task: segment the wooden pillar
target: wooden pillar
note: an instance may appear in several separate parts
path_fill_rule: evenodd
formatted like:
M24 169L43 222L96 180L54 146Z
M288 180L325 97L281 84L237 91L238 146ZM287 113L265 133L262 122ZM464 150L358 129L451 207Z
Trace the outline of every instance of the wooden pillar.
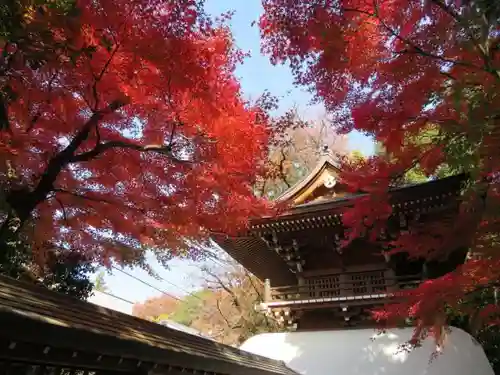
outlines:
M270 302L272 301L271 288L270 279L265 279L264 286L264 301L265 303Z
M398 279L397 281L396 276L396 275L393 269L389 268L385 270L384 274L387 292L393 292L399 289Z
M427 262L424 261L423 265L422 266L422 280L427 280L429 277L428 273L428 269Z
M298 296L295 297L300 298L306 298L308 297L308 293L306 291L305 285L306 285L304 277L302 275L298 275L297 277L298 283Z

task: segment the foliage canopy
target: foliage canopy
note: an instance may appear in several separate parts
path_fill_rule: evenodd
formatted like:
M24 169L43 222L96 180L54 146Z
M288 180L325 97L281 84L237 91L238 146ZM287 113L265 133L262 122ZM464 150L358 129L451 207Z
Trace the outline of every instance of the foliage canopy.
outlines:
M232 233L242 227L253 213L266 211L266 204L253 196L251 186L266 154L269 130L264 107L246 102L241 96L239 85L232 71L244 55L235 48L227 27L213 21L203 13L203 2L192 0L132 0L22 1L10 0L1 8L0 17L15 24L2 23L0 51L0 160L0 177L6 201L0 234L2 252L23 236L32 244L34 257L41 257L52 247L83 253L92 261L107 265L112 259L122 263L143 264L145 248L152 250L164 261L186 249L186 243L207 239L208 230Z

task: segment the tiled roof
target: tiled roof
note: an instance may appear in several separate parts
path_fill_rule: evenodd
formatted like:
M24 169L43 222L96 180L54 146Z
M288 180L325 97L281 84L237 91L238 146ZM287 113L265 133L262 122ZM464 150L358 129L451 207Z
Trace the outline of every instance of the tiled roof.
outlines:
M219 374L270 375L292 375L297 374L280 362L259 356L197 336L166 327L47 290L41 287L0 276L0 339L21 342L74 351L100 353L105 356L137 360L184 369L192 373L209 372Z

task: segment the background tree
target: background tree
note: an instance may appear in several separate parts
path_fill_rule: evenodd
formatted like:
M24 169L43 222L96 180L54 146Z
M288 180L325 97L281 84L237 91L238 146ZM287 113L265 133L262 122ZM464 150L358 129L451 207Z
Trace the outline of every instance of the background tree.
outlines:
M164 296L150 299L141 304L134 305L133 315L155 321L166 319L191 327L207 336L225 344L238 345L253 335L263 332L273 332L281 330L276 321L256 310L257 305L263 301L263 284L228 256L217 252L217 261L212 262L206 261L200 266L204 272L205 284L203 288L185 296L180 301L168 296Z
M371 191L372 196L359 201L345 218L345 225L355 229L350 233L366 233L369 229L362 227L368 206L374 207L368 219L378 229L391 211L387 201L387 189L416 167L422 170L426 178L437 176L444 165L450 173L467 172L469 179L464 196L464 204L485 205L479 229L472 225L465 209L456 222L440 224L438 236L445 242L460 234L471 235L474 239L470 252L474 254L463 267L441 278L423 283L403 304L387 308L378 318L393 321L409 316L416 321L415 341L430 333L438 337L442 334L443 316L448 306L461 310L467 307L461 303L471 292L497 284L500 276L498 244L498 173L500 165L498 150L500 61L499 48L499 34L500 4L492 1L471 1L453 2L433 0L423 2L403 0L363 2L351 0L329 1L307 1L263 0L265 12L260 23L263 39L263 49L274 62L289 62L298 82L313 89L343 132L355 129L369 134L382 145L388 157L375 156L353 169L346 168L343 178L353 189ZM410 255L427 257L440 256L440 249L432 248L429 234L411 230L393 241L396 251L409 251ZM488 312L480 315L490 324L496 324L497 304L475 306Z
M500 330L498 325L486 325L482 323L484 316L480 316L493 306L498 305L498 289L491 287L487 288L477 289L460 302L466 308L458 309L447 308L447 313L450 325L461 328L473 336L483 348L496 374L500 374ZM463 310L472 312L464 313Z
M181 324L188 326L192 326L193 322L201 312L204 301L208 298L211 293L210 291L205 289L201 289L188 294L181 299L174 310L170 313L163 314L169 317L169 319Z
M138 303L133 306L132 313L135 316L148 320L154 320L161 316L165 317L165 315L168 316L177 308L179 304L179 300L167 295L163 295L158 297L148 299L142 303Z
M104 271L100 271L97 275L94 282L94 287L93 289L100 292L107 292L110 290L109 289L105 281L105 273Z
M69 251L51 248L44 250L44 258L43 262L35 262L31 256L30 251L26 249L26 245L22 243L16 247L14 252L8 254L2 253L0 267L0 274L36 284L61 293L67 294L80 299L87 299L90 295L93 288L93 284L90 279L90 275L94 272L95 268L94 264L86 257L86 255L76 251Z
M258 310L258 304L263 302L264 290L264 284L231 258L220 254L217 263L206 264L203 268L207 287L212 293L205 298L200 313L192 323L191 326L221 342L232 345L240 345L249 338L259 333L280 331L282 327L272 318L267 316L262 312Z
M109 264L111 258L124 263L145 265L143 255L146 248L157 254L161 261L168 260L193 241L207 239L208 230L230 232L244 225L252 213L267 209L265 205L253 196L251 187L261 162L266 155L268 128L262 108L243 102L233 70L243 56L234 46L227 28L210 20L202 11L202 1L91 1L84 0L76 2L70 17L56 5L37 7L38 3L21 3L32 19L22 24L21 32L3 34L0 58L0 85L9 97L3 100L4 119L0 136L0 180L6 204L0 227L1 252L15 253L16 242L23 236L29 239L31 256L37 259L46 259L41 253L48 245L69 251L79 251L98 264ZM37 63L31 63L33 55L43 52Z
M333 157L347 154L347 140L345 136L338 135L330 125L325 117L321 117L316 120L306 121L302 119L296 110L291 110L284 115L272 120L279 130L270 141L270 151L266 164L265 173L258 185L258 195L264 196L272 200L301 180L314 168L326 148Z
M54 291L82 299L87 299L91 294L93 288L93 284L90 279L90 275L95 269L94 265L89 261L85 254L74 251L71 252L58 250L47 251L47 259L40 265L37 264L34 268L38 270L40 284Z

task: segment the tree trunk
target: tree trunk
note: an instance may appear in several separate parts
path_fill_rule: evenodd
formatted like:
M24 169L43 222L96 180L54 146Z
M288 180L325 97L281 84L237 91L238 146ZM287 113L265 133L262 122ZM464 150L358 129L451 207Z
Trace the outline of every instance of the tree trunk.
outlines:
M92 130L97 126L99 122L105 115L113 112L125 104L120 101L114 101L106 108L94 113L78 132L67 147L55 155L49 162L44 172L33 190L24 188L13 190L7 194L7 202L11 209L7 219L0 228L0 251L5 251L12 247L11 243L17 241L21 230L26 222L31 216L33 212L39 204L46 200L49 194L54 191L56 180L61 172L72 160L75 156L78 149L87 138Z

